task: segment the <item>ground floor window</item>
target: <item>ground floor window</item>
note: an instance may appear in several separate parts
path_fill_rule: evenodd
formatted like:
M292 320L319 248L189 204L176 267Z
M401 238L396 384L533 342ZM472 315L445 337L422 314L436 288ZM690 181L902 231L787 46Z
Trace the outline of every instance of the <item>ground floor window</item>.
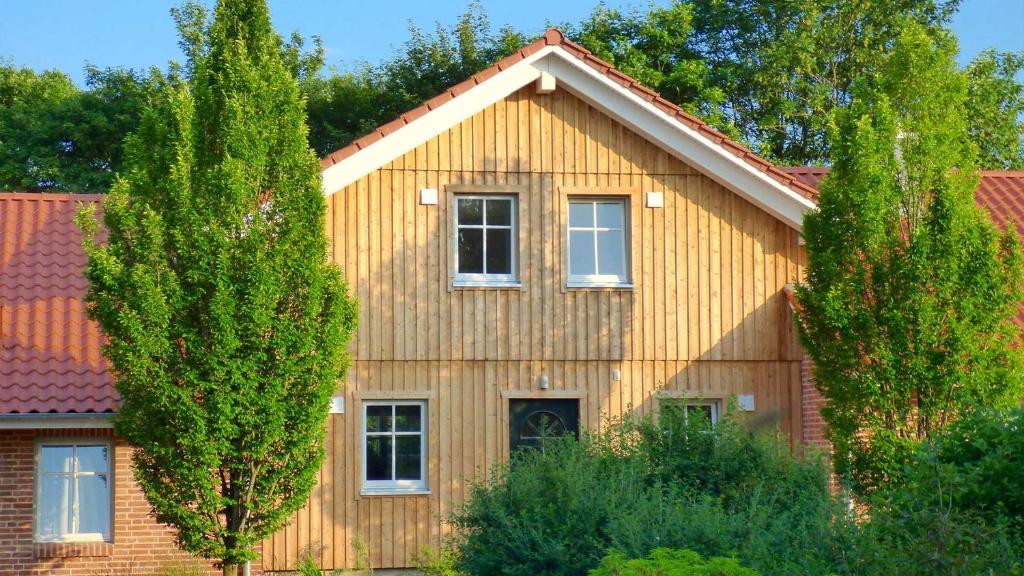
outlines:
M677 398L663 398L659 400L660 406L661 417L676 418L681 418L686 422L691 418L699 417L715 425L719 419L719 402L716 400Z
M426 426L427 414L425 401L364 401L363 406L363 492L398 492L423 491L427 490L426 477L427 460L426 447Z
M110 539L111 525L112 478L111 471L111 447L109 443L97 442L87 442L56 441L38 443L36 462L36 520L35 535L37 541L102 541Z

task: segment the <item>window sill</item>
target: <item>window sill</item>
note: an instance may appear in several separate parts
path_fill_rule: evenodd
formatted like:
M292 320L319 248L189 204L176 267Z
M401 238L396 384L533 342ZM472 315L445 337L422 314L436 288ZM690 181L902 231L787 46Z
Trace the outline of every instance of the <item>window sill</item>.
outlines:
M634 289L634 284L630 282L598 282L576 281L567 281L564 286L568 289L609 289L630 290Z
M108 557L113 555L114 547L112 542L100 540L96 541L68 540L61 541L37 541L33 543L33 551L35 559L88 557Z
M452 284L452 288L457 289L521 289L523 284L519 281L491 281L469 280L453 280Z
M360 496L424 496L432 494L431 490L425 488L421 489L387 489L374 488L370 489L364 489L360 490Z

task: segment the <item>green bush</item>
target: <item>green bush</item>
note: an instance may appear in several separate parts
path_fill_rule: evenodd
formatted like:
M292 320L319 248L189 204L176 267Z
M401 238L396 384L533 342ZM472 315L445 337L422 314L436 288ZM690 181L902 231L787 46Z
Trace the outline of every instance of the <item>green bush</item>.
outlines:
M1021 435L1024 413L1016 409L1010 413L982 412L967 416L951 426L946 433L921 446L913 461L901 476L900 483L886 486L868 503L870 515L853 533L857 543L848 550L844 571L853 574L889 574L894 576L1000 574L1024 574L1024 544L1021 539L1022 515L1024 504L1024 439Z
M705 560L696 552L689 550L677 550L660 548L652 551L648 558L628 560L623 554L614 551L604 558L599 567L589 572L587 576L761 576L756 571L742 566L735 558L715 557Z
M950 499L961 510L972 510L988 516L998 515L1016 523L1024 521L1024 409L1019 408L1008 412L982 411L965 417L952 425L947 433L937 439L923 451L916 467L911 473L911 477L930 479L934 477L937 469L944 469L951 476Z
M698 419L666 418L615 421L600 434L556 443L545 450L515 454L509 466L495 470L488 482L474 486L463 510L451 519L457 530L460 569L472 575L540 576L578 576L597 566L610 548L636 559L662 547L691 549L704 556L729 555L737 550L749 565L766 575L825 574L834 563L835 550L842 547L831 528L834 517L842 511L829 492L827 467L818 458L794 459L784 437L772 432L751 432L739 419L728 415L714 428Z

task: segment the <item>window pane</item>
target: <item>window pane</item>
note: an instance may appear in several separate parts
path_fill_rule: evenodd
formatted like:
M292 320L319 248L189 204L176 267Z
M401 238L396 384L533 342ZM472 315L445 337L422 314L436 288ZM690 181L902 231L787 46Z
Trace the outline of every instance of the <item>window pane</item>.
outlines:
M623 228L624 204L617 202L615 203L598 203L597 208L597 223L598 227L615 228Z
M73 472L73 447L69 445L67 446L43 446L41 450L40 467L42 472L63 472L68 473Z
M570 275L591 275L596 273L596 267L593 242L594 238L594 233L589 231L571 231L569 240L570 244Z
M479 225L483 223L482 213L483 207L483 199L468 199L462 198L458 200L458 224L463 225L471 225L469 224Z
M108 471L108 465L107 446L77 446L78 470L81 472L104 472Z
M704 421L709 422L712 420L712 406L704 404L694 404L688 406L687 410L691 417L700 418Z
M597 232L599 261L598 266L598 273L602 275L608 275L625 276L625 264L623 240L624 231L620 230Z
M397 442L396 467L396 480L419 480L422 478L421 471L421 436L401 436L396 438Z
M368 436L366 439L367 444L366 453L366 480L370 481L377 480L392 480L391 473L391 468L392 436Z
M489 229L486 231L487 237L486 273L491 274L511 274L511 229Z
M371 405L366 407L366 428L367 432L388 432L392 430L391 418L392 414L392 406Z
M483 229L459 229L458 234L458 272L463 274L472 273L483 273Z
M511 225L512 201L507 199L490 199L486 201L486 222L488 226L493 225Z
M46 536L59 536L70 532L70 513L71 509L70 494L71 477L49 476L44 475L40 480L40 500L37 504L38 510L38 523L37 530L38 534Z
M396 431L404 432L421 431L421 405L399 405L395 407L396 413Z
M593 202L570 202L569 207L569 225L572 227L593 227L594 223L593 216Z
M105 535L109 534L110 508L110 491L107 474L91 476L82 476L78 478L78 533L100 533Z

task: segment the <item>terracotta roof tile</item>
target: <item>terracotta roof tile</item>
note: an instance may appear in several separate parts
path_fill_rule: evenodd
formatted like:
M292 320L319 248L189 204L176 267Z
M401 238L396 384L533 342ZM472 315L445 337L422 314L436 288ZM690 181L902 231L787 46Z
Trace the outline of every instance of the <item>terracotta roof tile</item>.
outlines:
M547 46L559 46L592 68L652 103L684 125L696 130L715 143L728 144L727 149L736 156L766 172L774 179L806 198L815 198L815 190L800 179L790 179L781 170L744 147L734 142L702 121L615 68L580 45L567 39L562 32L552 27L539 39L470 78L402 116L417 118L428 110L435 108L459 95ZM355 142L326 156L320 163L323 168L329 167L382 138L393 131L379 128ZM393 123L384 125L389 128Z
M79 232L73 221L79 203L97 203L101 197L96 195L0 193L0 413L98 413L115 411L118 399L101 353L102 337L98 326L86 318L84 300L87 284L82 272L86 263Z

